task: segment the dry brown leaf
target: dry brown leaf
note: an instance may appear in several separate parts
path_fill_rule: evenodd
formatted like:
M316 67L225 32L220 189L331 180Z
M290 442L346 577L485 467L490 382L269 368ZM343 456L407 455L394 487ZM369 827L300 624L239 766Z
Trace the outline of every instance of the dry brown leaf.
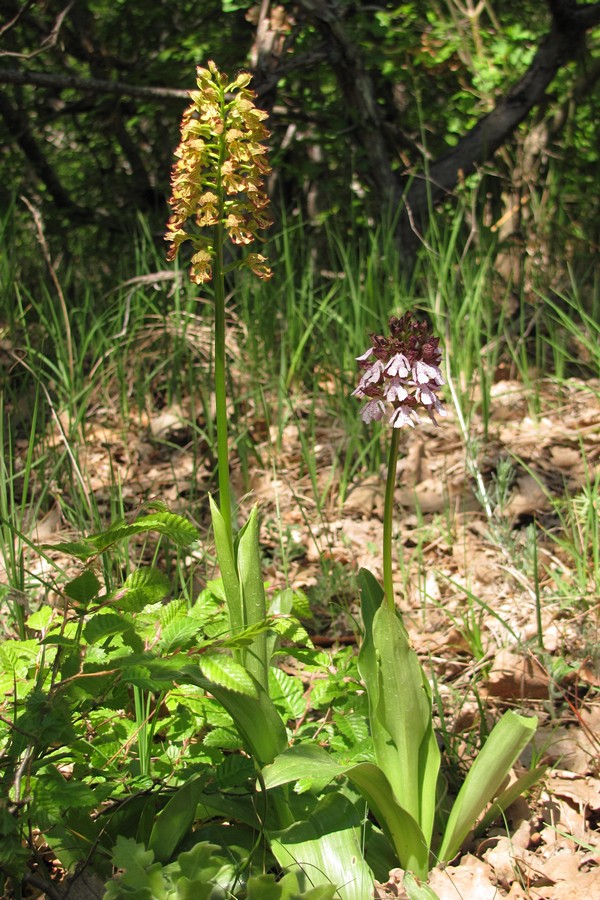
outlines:
M572 802L575 807L581 810L589 809L597 813L600 809L600 779L592 777L583 777L574 775L569 772L559 772L555 770L549 774L548 789L554 795L567 799Z
M369 476L351 488L346 497L343 508L345 515L352 511L357 512L362 518L370 518L373 514L376 507L381 510L383 505L385 485L381 478L377 476Z
M446 501L443 483L438 479L428 478L411 489L405 488L401 488L396 491L396 497L401 505L411 509L419 509L424 513L432 513L439 512L444 508Z
M491 871L489 865L469 854L462 858L459 866L448 866L443 869L437 868L431 872L428 884L437 894L440 900L497 900L498 894L497 888L490 879Z
M547 699L550 682L549 676L534 657L516 654L508 648L503 648L496 655L485 686L487 693L491 696L502 698L521 699Z
M514 518L543 511L549 509L548 490L541 477L525 474L517 479L517 489L512 495L504 511L507 516Z

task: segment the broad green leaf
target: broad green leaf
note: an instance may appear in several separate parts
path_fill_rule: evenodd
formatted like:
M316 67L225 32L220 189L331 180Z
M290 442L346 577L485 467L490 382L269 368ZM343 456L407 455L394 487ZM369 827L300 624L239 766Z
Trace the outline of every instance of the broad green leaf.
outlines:
M148 849L154 852L156 859L163 863L167 863L173 855L177 847L191 830L196 817L196 808L205 783L205 778L201 776L190 779L177 789L164 808L157 814L148 844Z
M49 605L45 605L29 616L26 623L28 628L34 631L43 631L47 629L54 614L54 609Z
M73 542L62 542L58 544L42 544L42 549L59 550L66 554L85 561L99 552L91 539L82 539L81 541Z
M398 804L418 823L427 843L431 841L435 811L440 755L433 730L431 697L427 680L399 615L383 601L383 590L371 573L363 569L359 574L361 589L361 610L365 631L357 665L368 692L371 730L377 762L391 784Z
M172 652L186 647L198 636L198 622L192 618L185 616L181 616L175 619L162 629L161 637L159 643L160 651L164 653Z
M373 876L362 855L362 834L363 824L355 808L345 796L338 792L332 792L324 797L305 820L296 822L283 831L268 833L271 850L283 868L296 872L302 888L330 884L338 889L335 895L345 900L364 900L373 894Z
M247 750L261 768L271 762L287 747L287 733L283 722L269 697L256 681L254 684L256 696L252 697L212 682L198 673L193 681L211 693L231 717L242 739ZM190 669L186 667L186 674L191 677Z
M271 688L270 695L274 703L284 707L286 719L298 719L306 713L307 703L302 682L297 675L289 675L277 668L272 668L269 673L269 680Z
M241 591L231 543L225 522L216 504L209 494L210 507L217 555L226 603L230 629L232 636L243 629L245 625L242 608ZM240 663L243 659L243 650L234 651L234 658Z
M91 602L98 594L101 588L100 582L94 573L90 570L86 570L80 575L67 583L64 587L64 592L77 603L83 606Z
M523 717L509 710L503 716L493 729L470 769L461 788L452 808L438 854L440 861L448 861L454 858L469 832L475 825L477 819L490 801L494 798L518 756L531 739L537 727L537 719L533 717Z
M237 547L237 565L241 594L242 612L245 627L264 622L266 616L266 602L261 567L261 558L259 542L259 530L258 507L254 506L247 522L239 537ZM246 668L268 693L268 673L270 661L267 657L267 634L261 631L256 637L251 646L245 649L243 657Z
M361 792L368 804L370 809L395 849L402 867L414 871L420 878L425 878L428 871L429 849L419 825L409 813L401 808L395 799L390 783L380 768L370 763L348 764L340 763L317 744L300 744L289 749L274 760L273 764L263 769L263 776L266 787L271 788L305 778L314 778L317 773L320 779L333 778L345 775Z
M115 522L106 530L88 537L86 542L90 542L98 553L103 552L115 543L122 540L147 531L155 531L163 534L179 546L185 547L199 539L199 534L196 528L186 519L168 510L163 510L144 516L140 516L130 523L120 520Z

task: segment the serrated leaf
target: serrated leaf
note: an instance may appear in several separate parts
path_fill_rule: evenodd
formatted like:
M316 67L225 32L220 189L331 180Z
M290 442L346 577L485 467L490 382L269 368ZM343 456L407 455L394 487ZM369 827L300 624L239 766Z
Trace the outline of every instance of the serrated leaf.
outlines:
M80 642L72 638L65 637L64 635L52 634L42 640L41 644L45 646L52 646L75 647L79 646Z
M301 680L296 676L288 675L280 669L272 668L269 674L269 681L271 688L270 695L274 703L285 708L285 719L299 719L305 714L307 705Z
M223 655L212 655L206 654L201 657L200 667L204 676L216 685L239 694L254 698L258 697L256 683L246 669L230 657Z
M140 567L129 575L115 597L111 602L114 607L133 612L141 611L147 605L160 602L169 594L171 587L170 579L162 572L154 567Z
M162 629L161 638L159 642L159 647L161 651L166 653L183 648L195 639L198 634L198 623L187 617L181 617L176 619Z
M84 638L88 643L93 644L107 637L127 631L131 628L131 623L120 615L110 612L95 613L84 626L83 632Z
M88 537L87 541L93 545L97 553L103 552L114 543L141 533L149 531L155 531L163 534L179 546L185 547L199 539L199 531L185 518L169 511L161 511L148 515L139 517L129 524L121 520L112 524L110 528L104 531Z
M83 606L91 602L98 594L101 588L101 583L94 573L88 569L65 585L63 590L65 594L77 603Z
M203 740L203 746L213 748L217 748L221 750L237 750L241 748L242 742L238 733L232 724L231 728L213 728L207 733Z
M98 551L92 541L88 539L84 539L76 542L62 542L58 544L43 544L42 549L59 550L65 554L79 559L83 561L87 561L91 557L97 554Z
M41 607L41 608L29 616L26 623L28 628L35 631L41 631L46 630L54 614L54 610L51 606L47 605Z

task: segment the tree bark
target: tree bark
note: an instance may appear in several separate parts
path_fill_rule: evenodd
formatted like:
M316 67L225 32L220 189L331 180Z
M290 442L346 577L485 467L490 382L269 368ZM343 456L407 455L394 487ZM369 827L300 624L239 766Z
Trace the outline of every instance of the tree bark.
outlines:
M493 111L482 118L457 144L450 152L431 163L423 179L413 183L405 199L416 221L422 221L430 205L440 202L457 184L459 177L472 173L478 165L490 159L499 148L504 145L534 107L541 103L548 87L561 67L574 58L582 46L586 30L600 23L600 2L584 8L569 2L555 0L550 4L554 18L552 29L542 42L528 70L497 104Z
M576 56L583 45L586 31L600 23L600 2L582 5L572 0L547 0L553 19L551 31L542 42L527 72L499 101L491 112L485 116L447 153L430 163L417 179L413 178L407 191L408 179L394 169L392 163L398 152L387 139L385 124L378 106L372 78L365 68L359 49L353 44L335 7L331 0L298 0L300 6L317 25L331 49L330 58L337 74L340 87L355 123L355 137L369 160L369 180L380 197L395 205L405 203L399 226L404 241L411 243L420 230L424 229L430 209L443 200L464 175L470 174L482 163L491 159L496 151L507 142L532 109L543 101L548 87L561 67Z

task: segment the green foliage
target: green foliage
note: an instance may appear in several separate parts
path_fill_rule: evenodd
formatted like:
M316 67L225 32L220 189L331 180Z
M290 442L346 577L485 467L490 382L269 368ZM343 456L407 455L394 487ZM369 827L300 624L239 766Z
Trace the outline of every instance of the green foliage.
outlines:
M488 804L494 799L492 816L500 813L515 798L515 790L498 796L501 786L519 754L530 740L537 726L537 720L507 712L494 728L468 773L448 816L436 823L440 755L433 729L431 693L427 679L398 614L384 599L382 590L371 574L362 569L362 615L365 631L358 664L369 698L369 721L375 762L344 763L315 744L300 744L283 753L263 772L266 785L272 788L309 777L317 770L320 777L346 776L360 791L393 847L402 868L424 880L434 860L448 862L452 859ZM531 773L519 786L518 794L542 775L543 768Z
M304 716L307 710L300 680L268 669L280 639L301 640L307 635L290 613L296 600L291 590L274 596L271 614L266 617L263 585L252 557L258 549L256 510L236 539L232 585L240 587L242 628L229 632L226 609L216 599L228 596L224 581L206 589L191 607L179 597L169 598L170 582L157 566L138 566L117 585L108 586L97 576L99 558L116 552L118 544L151 531L180 543L196 541L197 533L183 518L162 507L127 524L121 521L79 542L59 545L87 564L81 573L63 584L63 611L46 606L28 616L24 627L38 639L8 640L0 644L6 690L15 711L0 722L5 784L12 813L3 824L3 871L18 881L27 857L22 840L32 826L40 831L66 869L85 861L106 877L108 857L124 874L107 886L107 896L227 896L246 872L248 896L256 896L263 885L275 897L341 897L359 900L371 878L360 851L360 819L342 796L321 797L319 792L307 794L299 806L279 790L270 794L264 811L254 798L255 767L226 753L245 745L257 766L269 763L287 747L286 721ZM280 883L253 870L251 849L258 834L285 868L291 854L304 864ZM201 840L215 814L231 822L224 846ZM264 651L266 688L256 679L243 653ZM332 835L328 830L334 807L346 821L346 831ZM322 654L305 650L305 659L318 668ZM355 874L334 889L353 859ZM246 847L232 856L231 838ZM266 811L270 831L263 831Z

